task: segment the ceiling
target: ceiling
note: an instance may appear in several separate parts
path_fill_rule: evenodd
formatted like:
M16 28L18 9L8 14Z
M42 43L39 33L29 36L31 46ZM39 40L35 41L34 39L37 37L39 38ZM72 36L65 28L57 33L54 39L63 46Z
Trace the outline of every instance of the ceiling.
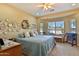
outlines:
M79 4L77 2L77 4L72 6L72 3L57 3L50 9L46 10L46 11L41 8L37 7L39 4L42 4L40 3L11 3L13 4L8 4L13 6L28 13L34 16L43 16L49 14L60 12L72 9L79 8Z

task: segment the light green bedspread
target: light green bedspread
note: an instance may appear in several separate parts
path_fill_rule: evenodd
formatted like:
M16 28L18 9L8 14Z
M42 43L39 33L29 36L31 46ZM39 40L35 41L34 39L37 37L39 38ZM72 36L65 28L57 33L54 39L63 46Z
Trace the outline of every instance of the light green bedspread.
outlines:
M50 48L54 47L55 43L55 41L53 37L54 36L44 35L38 35L38 36L27 38L19 38L19 37L15 40L18 42L22 44L23 51L27 53L27 52L31 52L31 55L34 56L44 56L48 55L47 51L48 52Z

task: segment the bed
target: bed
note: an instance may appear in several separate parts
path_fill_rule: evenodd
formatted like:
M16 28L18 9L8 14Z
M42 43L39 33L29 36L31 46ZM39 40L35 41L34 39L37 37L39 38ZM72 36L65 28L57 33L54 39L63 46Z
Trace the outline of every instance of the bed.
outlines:
M55 40L54 40L53 36L47 35L38 35L34 37L28 37L30 38L25 37L27 38L23 38L17 37L16 40L17 42L21 43L23 51L26 55L27 52L29 52L31 56L46 56L50 53L48 51L54 48L55 44Z

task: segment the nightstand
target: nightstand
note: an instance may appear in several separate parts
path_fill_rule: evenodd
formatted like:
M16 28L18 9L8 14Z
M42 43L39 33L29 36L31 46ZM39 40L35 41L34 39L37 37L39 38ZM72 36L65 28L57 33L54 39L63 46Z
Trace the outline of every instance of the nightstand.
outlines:
M0 50L0 56L21 56L22 54L21 46L20 43L15 42L8 40L4 40L5 45L2 46Z

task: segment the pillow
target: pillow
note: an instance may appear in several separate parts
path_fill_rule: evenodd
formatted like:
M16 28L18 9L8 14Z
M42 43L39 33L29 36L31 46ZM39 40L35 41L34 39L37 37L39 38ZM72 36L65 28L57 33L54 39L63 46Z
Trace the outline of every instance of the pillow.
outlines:
M38 35L38 32L36 31L33 32L37 35Z
M35 36L37 35L33 32L30 32L30 36L33 37L31 36Z
M25 37L30 37L30 33L28 32L26 32L25 35Z
M26 36L22 33L21 33L17 35L19 36L17 37L23 38Z
M32 31L33 36L35 36L37 35L33 32Z

